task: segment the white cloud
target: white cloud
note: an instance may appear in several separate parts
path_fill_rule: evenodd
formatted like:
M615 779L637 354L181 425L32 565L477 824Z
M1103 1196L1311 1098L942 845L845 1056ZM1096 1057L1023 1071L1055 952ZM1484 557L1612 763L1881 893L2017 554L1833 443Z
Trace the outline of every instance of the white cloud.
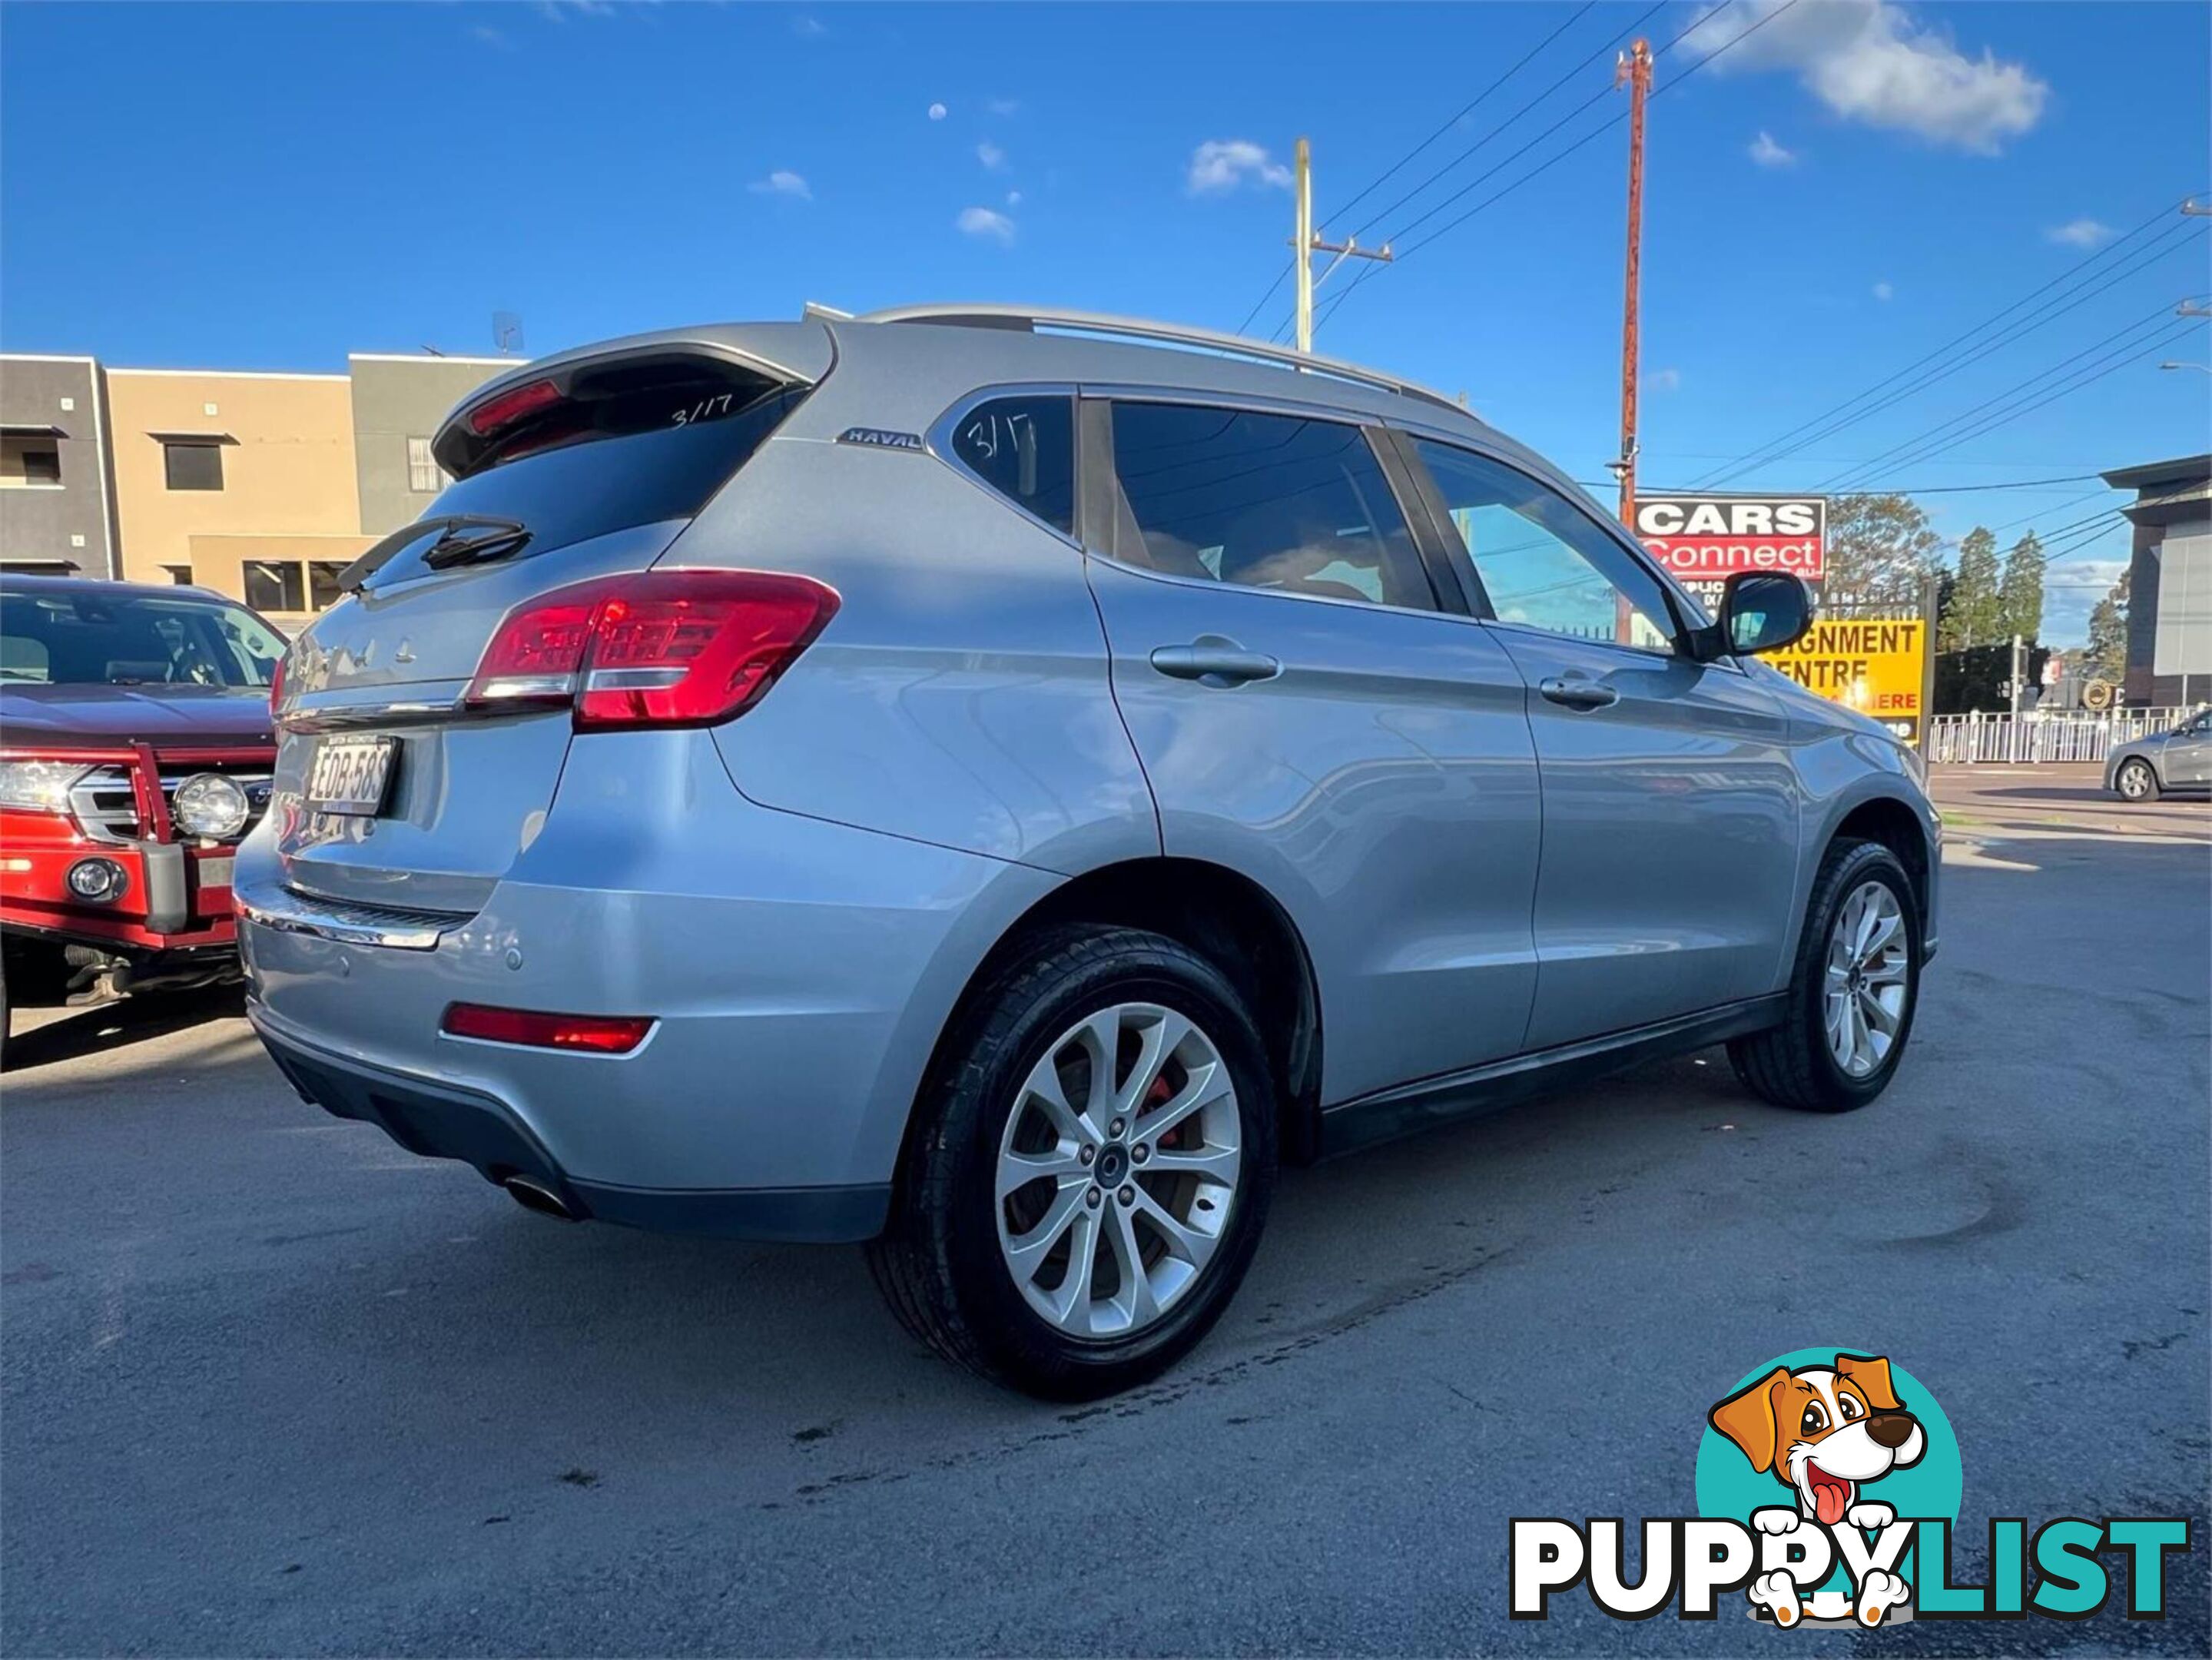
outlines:
M827 27L817 17L808 13L800 13L793 15L791 21L791 27L793 33L802 38L820 38L828 33Z
M1658 392L1673 392L1679 389L1682 382L1682 377L1679 369L1673 367L1662 367L1646 377L1646 384L1652 389Z
M986 108L990 114L1002 118L1010 118L1018 113L1021 107L1019 100L1012 98L999 97L987 100Z
M1799 158L1797 153L1784 147L1766 131L1761 129L1748 149L1748 154L1755 164L1765 167L1785 167L1794 165Z
M2093 248L2111 239L2115 234L2112 228L2092 217L2083 216L2046 230L2045 238L2051 242L2085 249Z
M1024 199L1022 192L1018 189L1008 192L1006 199L1006 204L1010 209L1020 206Z
M2042 643L2069 648L2086 643L2089 613L2130 566L2125 557L2104 560L2068 557L2046 568Z
M941 121L945 119L948 112L945 105L941 102L933 102L927 108L927 119L933 122Z
M1878 281L1872 285L1871 293L1877 301L1886 302L1893 299L1894 293L1893 286L1888 281Z
M1197 146L1190 160L1186 187L1191 195L1222 194L1234 190L1247 179L1268 186L1288 189L1291 182L1291 170L1273 160L1266 149L1248 140L1209 140Z
M989 141L983 141L976 146L977 159L987 170L996 171L1006 167L1007 158L1005 150Z
M1742 34L1741 43L1713 65L1719 73L1787 69L1837 115L1878 127L1901 131L1978 153L1991 154L2037 125L2046 105L2050 87L2018 61L2000 61L1988 47L1971 58L1944 33L1922 23L1894 0L1814 0L1782 10L1783 0L1729 0L1693 29L1690 46L1706 54ZM1772 19L1746 36L1743 33L1764 18Z
M501 51L512 51L515 48L509 38L499 29L487 25L477 25L471 29L471 35L477 41Z
M813 200L811 187L802 175L786 168L771 171L765 178L749 184L746 188L752 193L781 196L808 201Z
M612 16L617 9L611 0L538 0L538 10L552 21L563 21L569 15L591 16Z
M1012 244L1017 228L1012 220L1002 214L987 208L972 206L962 210L956 221L957 228L963 234L982 239L994 240L1004 246Z

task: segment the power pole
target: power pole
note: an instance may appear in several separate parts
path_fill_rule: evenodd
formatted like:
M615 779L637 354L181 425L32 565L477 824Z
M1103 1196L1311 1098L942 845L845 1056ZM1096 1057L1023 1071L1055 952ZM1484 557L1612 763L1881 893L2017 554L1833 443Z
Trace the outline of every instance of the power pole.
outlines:
M1640 253L1646 104L1651 79L1652 53L1647 40L1638 39L1618 63L1616 85L1626 80L1630 88L1631 108L1624 319L1620 448L1619 460L1613 465L1620 483L1620 514L1622 523L1633 532L1635 518L1639 344Z
M1389 262L1395 258L1388 241L1375 252L1359 248L1354 237L1338 246L1324 240L1314 227L1312 216L1310 149L1309 139L1302 137L1297 140L1295 155L1296 212L1293 241L1297 281L1296 347L1302 355L1312 353L1313 295L1317 284L1310 260L1315 252L1336 255L1318 280L1322 282L1348 257Z

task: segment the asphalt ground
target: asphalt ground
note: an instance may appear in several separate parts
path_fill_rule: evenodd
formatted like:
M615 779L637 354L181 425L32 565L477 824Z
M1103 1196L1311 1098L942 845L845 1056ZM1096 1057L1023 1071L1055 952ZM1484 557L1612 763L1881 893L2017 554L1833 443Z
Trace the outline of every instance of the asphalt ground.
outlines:
M1762 1652L1795 1644L1911 1653L2205 1652L2212 1353L2207 1334L2212 1005L2212 808L2118 806L2074 769L1985 769L1937 781L1951 823L1944 939L1899 1080L1874 1107L1832 1119L1759 1106L1711 1052L1286 1177L1251 1279L1210 1341L1158 1385L1092 1408L1052 1408L1000 1394L929 1358L882 1310L856 1250L702 1244L528 1215L462 1167L422 1161L298 1102L257 1049L232 995L114 1006L52 1015L20 1046L0 1107L0 1647L7 1653ZM1772 1633L1729 1596L1714 1622L1613 1622L1574 1592L1541 1624L1506 1620L1508 1517L1686 1514L1704 1414L1739 1376L1778 1353L1818 1344L1888 1354L1936 1394L1963 1447L1960 1572L1977 1569L1985 1517L2188 1515L2197 1546L2172 1567L2166 1620L1911 1625L1879 1633Z

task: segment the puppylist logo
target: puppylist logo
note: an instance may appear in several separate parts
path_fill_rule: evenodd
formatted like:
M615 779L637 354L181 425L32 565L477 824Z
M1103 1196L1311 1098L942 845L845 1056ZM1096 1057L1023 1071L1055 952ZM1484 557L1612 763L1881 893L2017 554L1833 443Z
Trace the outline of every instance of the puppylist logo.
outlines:
M1624 1518L1514 1518L1510 1524L1511 1619L1548 1619L1553 1596L1583 1586L1597 1608L1619 1619L1646 1620L1673 1606L1680 1620L1713 1620L1723 1596L1741 1592L1747 1617L1784 1628L1804 1626L1872 1629L1919 1620L2087 1619L2102 1610L2122 1585L2129 1619L2164 1618L2166 1557L2193 1548L2186 1517L2056 1518L2032 1529L2025 1517L1995 1517L1989 1525L1987 1584L1963 1583L1954 1575L1950 1545L1964 1488L1957 1438L1932 1394L1885 1356L1826 1348L1795 1351L1751 1371L1711 1408L1695 1468L1698 1516L1642 1519L1639 1578L1628 1578L1628 1526Z

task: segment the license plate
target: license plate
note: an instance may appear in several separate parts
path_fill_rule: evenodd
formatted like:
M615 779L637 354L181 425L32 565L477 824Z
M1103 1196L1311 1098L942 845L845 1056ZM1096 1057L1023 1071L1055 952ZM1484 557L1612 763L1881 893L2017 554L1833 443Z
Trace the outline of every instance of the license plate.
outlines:
M311 760L306 798L309 810L329 813L372 817L380 811L388 791L399 740L391 736L325 738L319 744Z

